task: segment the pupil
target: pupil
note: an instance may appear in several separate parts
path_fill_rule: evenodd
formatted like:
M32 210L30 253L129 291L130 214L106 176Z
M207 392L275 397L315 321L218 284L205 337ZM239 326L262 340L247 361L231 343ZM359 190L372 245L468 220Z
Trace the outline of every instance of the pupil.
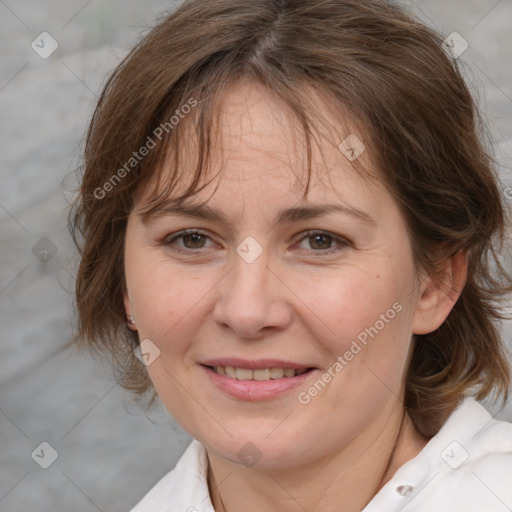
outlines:
M318 239L323 239L327 241L328 238L331 238L327 235L314 235L313 238L315 240L315 244ZM320 245L322 245L321 243Z
M314 235L311 237L314 241L314 244L318 243L319 239L320 241L320 248L325 247L325 244L329 245L329 241L328 241L331 237L328 235ZM185 238L187 238L191 239L193 245L200 242L202 235L198 234L190 234L185 236ZM323 239L324 243L322 245L322 241Z
M187 235L188 238L192 238L192 242L193 246L196 242L200 241L200 239L202 235L198 234L191 234Z

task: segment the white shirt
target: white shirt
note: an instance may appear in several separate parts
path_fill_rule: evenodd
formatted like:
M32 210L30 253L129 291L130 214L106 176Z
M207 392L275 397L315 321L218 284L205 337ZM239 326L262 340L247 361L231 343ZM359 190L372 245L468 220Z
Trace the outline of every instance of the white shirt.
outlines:
M445 423L436 436L429 441L418 455L400 467L389 482L378 492L362 512L463 512L510 512L512 508L512 423L493 419L484 407L472 398L466 397ZM205 449L199 441L193 440L178 462L175 468L162 478L130 512L214 512L209 493L207 479L208 462Z

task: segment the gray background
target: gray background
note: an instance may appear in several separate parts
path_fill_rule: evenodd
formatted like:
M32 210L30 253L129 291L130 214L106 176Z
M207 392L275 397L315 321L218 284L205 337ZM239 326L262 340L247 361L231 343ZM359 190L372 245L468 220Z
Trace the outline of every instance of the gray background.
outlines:
M1 234L0 303L0 512L50 511L113 512L128 511L162 475L171 469L191 439L176 425L161 405L148 412L117 384L109 364L63 348L71 334L73 282L78 261L66 227L66 209L76 177L81 139L107 73L165 9L173 8L175 2L155 1L58 1L0 0L1 59L0 64L0 173L0 228ZM512 142L512 4L509 0L427 1L406 2L429 24L446 36L455 30L469 42L469 48L459 59L486 115L501 168L504 187L512 186L511 164ZM31 49L31 42L43 31L50 33L60 46L48 59L43 59ZM31 455L41 442L48 442L58 454L57 460L47 469L40 468ZM499 418L512 419L511 403L503 410L487 404L488 409ZM512 328L506 322L503 333L510 344ZM40 251L47 250L46 260Z

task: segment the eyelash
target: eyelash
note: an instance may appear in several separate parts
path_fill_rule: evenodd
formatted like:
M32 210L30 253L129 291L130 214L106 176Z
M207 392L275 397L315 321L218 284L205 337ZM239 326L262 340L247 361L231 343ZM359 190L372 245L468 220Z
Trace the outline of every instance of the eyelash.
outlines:
M187 230L184 230L172 235L168 236L162 240L161 244L167 246L173 246L172 250L182 253L188 253L199 252L203 247L196 250L192 249L187 249L179 248L174 244L177 240L182 239L186 236L191 235L200 235L207 238L211 238L207 234L200 230L196 229L191 229ZM325 236L329 237L334 241L338 243L338 247L333 249L321 250L313 250L313 252L323 255L329 255L344 249L351 244L345 239L327 232L315 230L311 230L306 232L304 236L298 241L300 242L314 236Z

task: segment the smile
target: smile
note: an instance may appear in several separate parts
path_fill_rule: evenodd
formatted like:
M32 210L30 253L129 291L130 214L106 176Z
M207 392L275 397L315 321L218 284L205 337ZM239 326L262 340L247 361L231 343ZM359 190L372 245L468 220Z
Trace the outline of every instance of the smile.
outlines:
M290 391L304 383L308 379L320 371L316 368L304 368L296 369L275 367L254 369L231 366L225 366L217 365L209 366L202 364L200 366L216 389L229 396L245 401L271 400L280 396L285 396L287 391Z
M229 366L219 366L209 367L219 375L224 375L229 378L240 380L246 380L267 381L273 379L289 378L306 373L309 369L307 368L299 370L288 368L274 368L256 369L240 368Z

